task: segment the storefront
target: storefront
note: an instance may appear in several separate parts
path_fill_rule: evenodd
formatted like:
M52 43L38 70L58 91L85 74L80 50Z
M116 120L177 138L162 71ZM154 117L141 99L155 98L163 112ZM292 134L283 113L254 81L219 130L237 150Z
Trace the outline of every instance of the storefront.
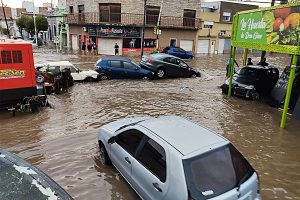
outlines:
M87 27L88 35L89 39L95 43L96 43L97 49L98 54L111 55L115 55L115 50L114 48L116 44L119 46L119 54L121 55L125 52L141 52L141 42L142 36L140 27L136 27L114 26L91 26ZM144 41L144 50L149 51L153 50L156 46L156 39L147 39L147 37Z

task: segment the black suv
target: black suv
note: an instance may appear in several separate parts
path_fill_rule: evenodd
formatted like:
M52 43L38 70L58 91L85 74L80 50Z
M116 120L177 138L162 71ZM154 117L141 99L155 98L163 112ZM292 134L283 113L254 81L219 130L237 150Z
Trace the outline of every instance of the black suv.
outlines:
M256 100L269 95L272 89L278 80L279 78L279 71L277 68L251 65L240 69L235 72L233 76L232 89L232 94L236 96L243 97L249 99ZM225 83L221 87L223 93L228 93L229 85L229 79L227 79Z

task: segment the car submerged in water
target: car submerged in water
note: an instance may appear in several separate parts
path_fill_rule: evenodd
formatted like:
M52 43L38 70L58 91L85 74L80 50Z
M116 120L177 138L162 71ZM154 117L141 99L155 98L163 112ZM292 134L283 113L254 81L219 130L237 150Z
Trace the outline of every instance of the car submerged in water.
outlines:
M113 164L116 168L142 199L153 200L185 200L189 199L234 200L261 200L259 189L259 178L256 172L238 150L225 138L205 128L180 117L174 116L163 116L158 118L148 117L125 118L102 126L98 134L98 138L100 153L100 161L104 164Z
M279 71L276 67L271 67L252 65L247 66L237 70L233 75L232 88L232 94L236 96L241 97L248 99L257 100L270 95L271 90L272 90L279 78ZM221 87L223 93L227 94L229 87L229 77Z

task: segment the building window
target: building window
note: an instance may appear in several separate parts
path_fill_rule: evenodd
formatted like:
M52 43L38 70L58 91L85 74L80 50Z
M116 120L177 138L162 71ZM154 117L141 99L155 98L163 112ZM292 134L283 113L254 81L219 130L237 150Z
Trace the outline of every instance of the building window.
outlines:
M195 20L196 14L196 10L186 10L185 8L183 16L183 26L191 27L195 27Z
M78 21L82 23L84 23L85 19L84 12L84 5L78 5L78 13L79 13L78 17Z
M121 4L99 4L100 22L105 22L120 23L121 21Z
M74 10L73 6L69 6L69 13L72 14L74 13Z
M213 22L205 21L204 20L203 27L203 28L208 29L212 29L213 27Z
M156 25L158 20L160 9L160 7L154 6L147 6L146 11L146 24L151 25Z
M78 13L80 14L84 13L84 5L78 5Z
M226 22L230 22L231 20L231 13L229 12L223 12L223 16L222 20Z

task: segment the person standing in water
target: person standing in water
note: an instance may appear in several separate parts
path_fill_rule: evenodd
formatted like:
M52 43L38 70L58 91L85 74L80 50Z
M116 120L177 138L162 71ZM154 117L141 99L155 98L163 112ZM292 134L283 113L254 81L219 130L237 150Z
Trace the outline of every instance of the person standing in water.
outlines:
M115 55L119 55L119 47L117 43L116 43L114 47L115 51Z

